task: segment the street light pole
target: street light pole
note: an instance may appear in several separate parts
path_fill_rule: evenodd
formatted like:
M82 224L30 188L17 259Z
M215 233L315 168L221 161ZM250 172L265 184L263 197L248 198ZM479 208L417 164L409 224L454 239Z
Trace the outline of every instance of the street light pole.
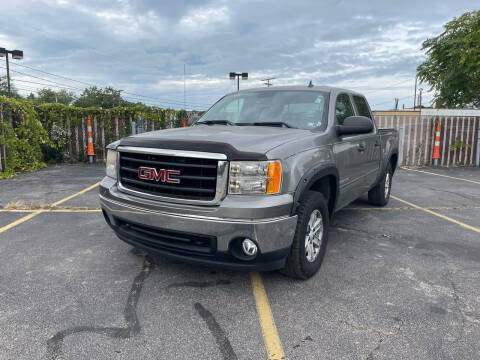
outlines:
M7 93L8 97L11 97L10 77L9 72L9 57L7 52L6 59L6 63L7 77L7 81L8 91Z
M8 97L12 96L11 95L10 74L9 73L9 54L12 54L12 58L18 60L24 59L23 58L23 51L19 50L8 50L4 48L0 48L0 57L6 56L7 79Z
M230 72L229 75L229 77L231 80L235 80L236 77L237 81L237 91L239 91L239 80L241 76L242 80L248 80L248 73L240 73Z

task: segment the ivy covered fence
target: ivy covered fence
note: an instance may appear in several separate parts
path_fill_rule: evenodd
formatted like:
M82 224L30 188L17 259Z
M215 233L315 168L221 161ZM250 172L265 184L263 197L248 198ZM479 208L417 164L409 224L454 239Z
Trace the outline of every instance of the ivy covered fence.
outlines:
M14 176L17 171L33 171L45 166L49 163L87 161L87 116L91 115L94 147L97 161L105 161L105 146L111 142L131 134L132 128L132 122L139 124L139 119L143 119L143 131L149 131L181 126L183 117L187 117L186 111L160 108L155 106L137 105L130 107L115 107L110 109L92 108L83 108L55 103L48 103L35 106L26 100L19 100L0 96L0 179Z

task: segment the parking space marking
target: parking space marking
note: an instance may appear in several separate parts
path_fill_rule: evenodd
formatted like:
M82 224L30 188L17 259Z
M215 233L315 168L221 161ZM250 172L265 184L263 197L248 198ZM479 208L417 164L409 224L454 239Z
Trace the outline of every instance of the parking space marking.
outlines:
M341 209L344 210L352 210L369 211L384 210L382 211L389 210L413 210L417 211L422 210L422 209L411 207L348 207ZM455 206L451 207L445 206L438 206L434 207L424 207L424 209L433 210L469 210L480 209L480 206Z
M60 208L48 209L0 209L0 213L2 212L13 213L32 213L36 212L49 213L96 213L101 212L101 208L68 207L66 208L58 207ZM340 209L342 210L374 211L421 211L422 209L407 206L403 207L361 207L351 206ZM433 207L424 207L424 209L433 210L473 210L480 209L480 206L435 206Z
M423 211L435 216L439 217L443 219L451 222L456 224L473 231L480 233L480 228L475 227L464 223L452 218L442 214L438 213L427 208L425 208L407 201L399 198L395 196L391 195L391 199L392 198L398 201L405 203L405 204Z
M37 210L33 212L7 225L0 228L0 233L2 233L28 220L46 211L43 210ZM99 182L96 183L74 194L53 203L52 206L56 206L67 201L88 191L91 190L96 187L101 183Z
M257 311L261 327L265 345L269 360L277 360L284 359L285 355L283 349L278 333L265 289L260 274L256 272L252 272L250 273L253 292L256 304Z
M4 212L23 213L29 213L38 212L47 213L51 212L58 213L68 213L87 212L85 213L92 212L101 212L101 208L85 209L77 209L73 208L69 209L70 208L63 209L59 208L61 209L43 209L39 210L13 209L0 209L0 212Z
M412 169L401 167L401 169L409 171L414 171L416 172L428 174L442 177L454 179L477 184L480 184L480 181L477 181L463 178L457 177L441 174L436 173L422 170Z
M34 217L42 212L43 211L36 211L19 219L7 225L0 228L0 233L4 233L3 232L8 230Z
M99 186L100 182L100 181L96 183L74 194L60 200L56 202L52 203L52 206L57 206L73 198L83 194Z

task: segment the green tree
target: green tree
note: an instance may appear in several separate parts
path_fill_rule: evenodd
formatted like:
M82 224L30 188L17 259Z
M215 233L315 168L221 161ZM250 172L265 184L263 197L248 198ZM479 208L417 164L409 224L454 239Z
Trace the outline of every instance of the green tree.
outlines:
M35 101L38 103L61 103L66 105L70 105L74 99L74 93L68 91L64 89L57 91L47 88L45 88L38 91L38 96L36 97L31 93L27 98Z
M417 69L417 74L420 80L429 84L435 92L434 101L438 107L454 108L459 107L480 107L480 11L470 11L452 20L444 25L444 31L439 35L423 42L422 48L426 53L427 58Z
M121 90L116 90L112 87L100 88L95 87L97 86L93 86L85 89L79 98L75 100L74 105L80 107L100 107L104 109L108 109L117 106L131 106L135 104L125 100L121 97Z
M1 78L0 76L0 96L8 96L8 85L7 78L6 76L2 76ZM11 97L16 98L21 98L21 97L18 93L14 85L11 82Z

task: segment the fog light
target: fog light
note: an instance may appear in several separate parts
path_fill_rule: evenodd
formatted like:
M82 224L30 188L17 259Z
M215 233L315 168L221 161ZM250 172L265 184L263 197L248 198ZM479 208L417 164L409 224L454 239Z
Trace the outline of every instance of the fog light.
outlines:
M242 242L242 249L245 254L249 256L255 256L258 250L257 245L251 240L247 238L245 238Z

